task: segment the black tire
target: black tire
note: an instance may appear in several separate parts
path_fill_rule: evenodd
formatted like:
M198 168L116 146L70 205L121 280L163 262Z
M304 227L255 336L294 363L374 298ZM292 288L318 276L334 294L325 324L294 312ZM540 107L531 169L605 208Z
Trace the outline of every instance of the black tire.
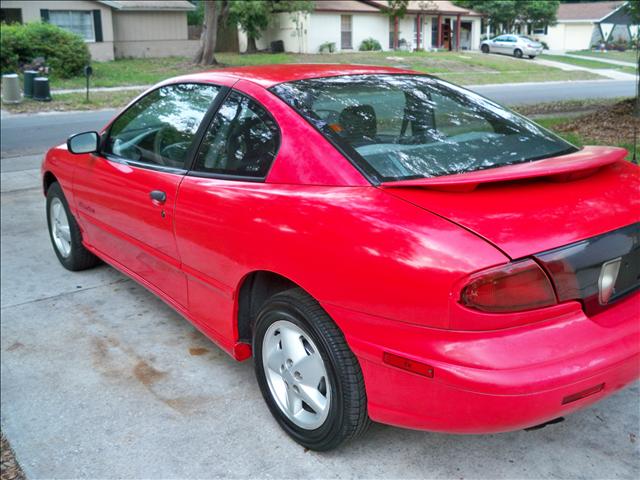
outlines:
M481 49L482 53L487 54L490 52L490 49L488 45L484 44L481 47Z
M367 400L363 376L358 361L348 346L341 331L318 303L301 289L294 288L275 295L268 300L258 314L253 335L253 352L256 376L263 396L271 412L284 431L303 447L318 451L326 451L337 447L346 441L361 435L371 423L367 413ZM324 363L330 385L330 395L329 412L323 423L313 430L304 429L292 422L279 407L270 390L262 358L263 341L269 327L275 322L284 319L292 323L308 335L318 349Z
M46 212L47 221L50 239L55 253L63 267L71 271L79 271L91 268L100 263L99 258L85 248L82 242L82 237L80 229L75 219L71 213L67 202L59 183L55 182L49 186L47 191ZM50 213L52 205L56 199L60 201L66 214L69 226L70 240L70 250L67 257L61 252L55 242Z
M522 50L518 49L515 49L514 52L514 56L517 58L522 58L523 56L523 54Z
M535 57L535 55L529 55L529 57L528 55L529 59L534 59Z

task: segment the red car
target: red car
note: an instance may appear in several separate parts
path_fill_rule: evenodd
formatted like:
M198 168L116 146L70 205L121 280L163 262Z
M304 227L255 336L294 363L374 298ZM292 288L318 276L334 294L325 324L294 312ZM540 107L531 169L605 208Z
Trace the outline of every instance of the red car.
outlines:
M100 132L80 133L47 153L42 169L50 235L57 258L69 270L83 270L105 261L153 291L238 361L253 356L258 383L270 410L284 430L299 443L314 450L328 450L364 431L370 420L410 428L459 433L500 432L542 425L605 397L638 378L640 366L640 194L639 168L624 159L626 150L608 147L576 147L533 123L479 95L422 73L389 68L335 65L288 65L220 70L170 79L139 96Z

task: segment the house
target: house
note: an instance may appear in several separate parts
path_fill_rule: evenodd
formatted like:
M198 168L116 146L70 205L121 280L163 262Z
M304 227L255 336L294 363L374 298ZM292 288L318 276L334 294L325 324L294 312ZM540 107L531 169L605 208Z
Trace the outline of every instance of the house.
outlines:
M100 61L131 57L157 57L194 54L199 45L198 40L188 40L187 13L195 8L191 3L185 0L80 0L72 1L54 0L46 1L32 0L22 1L2 0L0 12L2 21L23 23L42 20L59 26L83 37L88 46L93 59Z
M280 13L257 41L257 49L267 49L273 41L283 41L285 51L300 53L319 53L322 44L334 43L336 51L357 51L363 40L373 38L379 42L383 50L391 50L395 46L412 50L418 49L475 50L479 48L480 40L482 15L474 11L456 6L451 1L441 0L409 1L405 17L396 20L387 15L386 10L388 3L384 1L366 0L326 0L315 2L313 11L309 13ZM246 35L240 31L239 43L241 52L246 48ZM398 45L394 44L397 30Z
M557 14L557 24L549 27L533 28L529 26L528 34L537 40L546 42L550 50L581 50L588 49L603 42L607 42L621 39L628 42L631 38L632 33L631 26L607 22L607 20L620 11L626 2L622 1L604 1L589 3L560 3ZM637 25L634 29L637 33Z

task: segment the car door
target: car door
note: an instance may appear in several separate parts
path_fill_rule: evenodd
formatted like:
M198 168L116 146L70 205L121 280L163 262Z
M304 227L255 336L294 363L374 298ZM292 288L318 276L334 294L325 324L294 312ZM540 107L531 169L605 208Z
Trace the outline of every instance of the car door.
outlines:
M242 247L247 241L247 232L251 231L257 215L274 202L274 195L264 180L275 157L280 143L280 132L275 120L259 102L233 89L222 103L207 129L195 158L193 167L181 184L176 205L176 236L184 270L188 279L190 318L224 346L234 336L232 319L234 286L238 281L238 259L251 253L242 253Z
M212 84L184 83L166 85L152 91L137 101L113 121L104 134L100 154L83 156L74 176L75 200L80 222L87 242L127 273L132 273L180 305L187 306L187 289L174 234L174 207L179 185L186 172L185 164L192 153L200 126L221 88Z
M507 37L506 35L502 35L497 37L492 40L492 45L491 49L495 52L500 53L505 53L507 49Z

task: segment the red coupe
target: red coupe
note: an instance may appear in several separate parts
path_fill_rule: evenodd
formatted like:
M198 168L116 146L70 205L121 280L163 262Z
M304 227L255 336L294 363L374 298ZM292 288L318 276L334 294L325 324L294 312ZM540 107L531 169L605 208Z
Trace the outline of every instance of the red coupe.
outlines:
M238 361L253 357L258 382L269 409L283 429L300 444L315 450L328 450L363 432L371 420L410 428L459 433L501 432L544 424L601 399L638 378L640 367L640 168L625 160L625 149L606 147L578 148L524 118L475 93L418 72L388 68L335 65L287 65L221 70L173 78L140 95L100 132L80 133L47 153L42 169L50 238L59 261L69 270L83 270L105 261L154 292Z

